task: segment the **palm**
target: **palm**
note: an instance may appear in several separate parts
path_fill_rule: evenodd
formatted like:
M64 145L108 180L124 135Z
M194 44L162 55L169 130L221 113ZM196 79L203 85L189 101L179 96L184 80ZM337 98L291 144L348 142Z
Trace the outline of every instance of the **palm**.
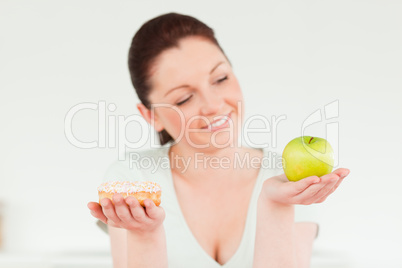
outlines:
M156 206L152 200L146 199L144 202L145 208L142 207L136 198L130 196L125 199L119 194L115 194L113 197L113 202L107 198L101 199L102 207L99 203L93 202L88 202L88 208L90 209L93 216L111 227L122 228L129 230L138 230L143 231L152 230L161 225L165 217L165 213L162 207Z
M271 201L283 204L300 204L307 205L315 203L320 203L326 200L326 198L336 190L345 177L349 174L349 170L344 168L339 168L331 173L320 177L314 176L308 177L296 182L290 181L287 178L284 174L266 180L263 185L262 194Z

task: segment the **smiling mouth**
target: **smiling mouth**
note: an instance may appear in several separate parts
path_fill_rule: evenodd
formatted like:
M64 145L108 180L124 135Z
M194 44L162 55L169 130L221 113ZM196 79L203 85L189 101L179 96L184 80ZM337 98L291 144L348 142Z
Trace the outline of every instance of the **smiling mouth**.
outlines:
M203 129L207 129L211 131L214 131L223 128L227 127L229 124L229 120L231 117L231 113L230 113L226 115L221 117L220 118L215 120L210 124L204 127L201 128Z

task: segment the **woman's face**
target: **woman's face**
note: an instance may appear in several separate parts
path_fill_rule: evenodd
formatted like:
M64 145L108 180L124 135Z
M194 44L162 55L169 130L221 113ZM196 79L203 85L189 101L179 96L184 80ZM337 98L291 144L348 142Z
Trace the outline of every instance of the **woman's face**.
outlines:
M150 72L151 91L149 99L154 106L154 118L159 131L164 128L177 143L183 142L198 148L203 148L212 146L219 147L225 147L232 144L238 137L238 131L243 119L242 110L244 110L242 93L238 82L227 59L217 46L205 39L198 37L188 37L181 40L178 48L167 49L158 57Z

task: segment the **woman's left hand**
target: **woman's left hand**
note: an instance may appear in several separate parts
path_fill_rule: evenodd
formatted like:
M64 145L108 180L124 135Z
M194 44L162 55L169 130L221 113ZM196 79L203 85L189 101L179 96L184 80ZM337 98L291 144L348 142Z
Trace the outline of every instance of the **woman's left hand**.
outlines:
M340 168L321 177L313 176L305 178L296 182L290 181L287 178L284 174L267 179L264 183L261 193L262 197L277 203L290 205L293 204L298 204L309 205L315 203L321 203L326 200L326 198L336 190L345 177L349 174L349 170L345 168Z

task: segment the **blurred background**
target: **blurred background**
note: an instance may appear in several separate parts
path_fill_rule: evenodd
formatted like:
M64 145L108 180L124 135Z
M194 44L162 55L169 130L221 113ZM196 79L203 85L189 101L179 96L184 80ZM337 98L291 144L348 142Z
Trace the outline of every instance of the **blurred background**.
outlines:
M402 267L402 231L401 192L402 110L401 106L402 66L402 3L398 1L287 1L200 1L196 3L182 0L170 1L56 1L0 0L0 123L1 154L0 159L0 267L111 267L108 236L99 229L86 206L88 202L97 200L97 187L110 163L116 160L120 152L110 139L101 139L114 134L112 120L139 114L135 105L139 102L130 81L127 65L128 49L133 35L145 21L167 12L176 12L194 16L213 28L220 43L231 62L244 92L246 119L257 114L269 119L282 118L275 129L251 135L249 139L256 145L268 142L273 149L280 152L290 140L302 134L325 137L334 144L339 167L349 168L351 173L334 195L322 204L297 207L297 220L319 222L320 233L314 246L312 267ZM125 137L134 143L153 131L141 120L125 126ZM96 148L81 148L67 138L67 126L79 141L97 142ZM94 107L71 114L72 110L85 103ZM265 128L264 122L254 121L249 127ZM316 112L321 113L321 120L310 120Z

